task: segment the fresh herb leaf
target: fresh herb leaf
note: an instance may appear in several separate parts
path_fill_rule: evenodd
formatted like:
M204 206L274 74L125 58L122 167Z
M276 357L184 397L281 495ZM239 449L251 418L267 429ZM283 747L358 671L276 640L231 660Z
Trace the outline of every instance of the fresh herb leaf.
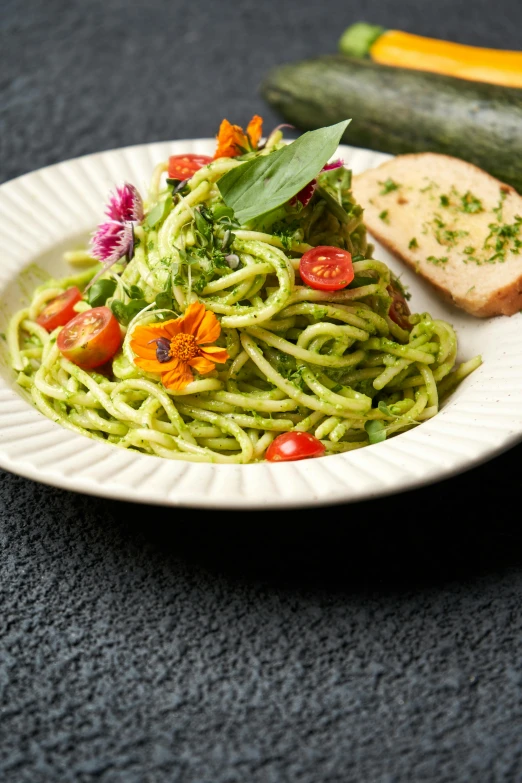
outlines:
M440 198L440 205L444 207L448 207L450 205L450 201L448 196L446 195L441 195Z
M227 218L230 220L234 220L234 211L232 208L220 203L211 207L211 211L213 218L216 222L222 220L223 218Z
M196 208L194 211L194 217L197 231L206 239L208 245L210 241L212 236L212 228L211 223L207 220L202 212L201 208Z
M380 401L377 406L379 411L385 415L388 416L394 416L393 412L391 410L384 402L385 401Z
M155 298L155 302L156 306L160 309L165 309L172 310L173 306L173 298L171 294L166 291L159 293Z
M410 241L408 246L409 248L410 249L414 249L419 247L417 239L414 236Z
M148 214L143 224L148 228L153 228L164 219L172 207L173 203L172 196L168 195L164 200L157 203Z
M379 218L384 222L388 224L389 224L389 220L388 215L389 214L388 210L384 210L379 214Z
M87 296L88 303L93 307L97 307L102 306L106 303L107 299L113 295L116 288L116 282L111 279L101 279L97 281L89 288Z
M132 285L128 287L127 286L126 291L127 295L132 299L143 299L144 295L142 289L136 285Z
M369 437L369 443L372 444L378 443L384 441L386 438L386 433L385 426L382 421L376 420L370 420L365 423L365 430Z
M316 177L326 163L334 153L350 120L346 120L337 124L306 133L293 142L265 156L259 156L250 160L226 173L217 183L225 204L233 209L237 220L243 224L272 210L286 203Z
M134 316L148 305L148 302L144 299L132 299L127 305L118 299L112 301L110 307L113 313L119 322L124 325L128 325Z

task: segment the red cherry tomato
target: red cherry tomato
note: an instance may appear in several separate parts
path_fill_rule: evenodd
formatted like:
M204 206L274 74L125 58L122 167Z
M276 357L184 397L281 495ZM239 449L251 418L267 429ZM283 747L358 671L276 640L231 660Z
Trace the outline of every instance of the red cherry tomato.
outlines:
M188 154L174 155L169 157L168 178L184 180L191 177L202 167L212 162L212 158L205 155Z
M324 454L325 450L325 446L318 439L306 432L296 431L290 431L277 436L271 443L266 452L266 460L274 462L281 461L288 461L320 456Z
M347 251L336 247L324 246L318 246L305 252L300 260L300 276L307 285L314 289L331 291L345 288L354 278L354 273L351 254Z
M392 300L389 311L389 316L397 325L406 330L411 330L412 326L409 321L408 318L410 311L407 301L399 287L392 281L390 285L387 288L389 294L392 298Z
M57 326L63 326L75 316L74 306L82 297L80 290L75 286L66 290L64 293L53 299L46 305L36 319L37 323L51 333Z
M64 356L75 364L84 369L91 369L101 366L114 356L121 344L121 333L119 324L109 307L101 306L80 313L65 325L58 335L57 342L58 347Z

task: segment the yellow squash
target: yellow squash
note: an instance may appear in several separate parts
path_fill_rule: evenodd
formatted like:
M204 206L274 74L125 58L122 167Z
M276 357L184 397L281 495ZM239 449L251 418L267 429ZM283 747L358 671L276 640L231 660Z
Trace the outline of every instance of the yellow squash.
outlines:
M341 52L348 55L358 57L370 56L373 61L384 65L432 72L469 80L522 88L522 52L491 49L472 46L430 38L396 30L386 30L381 27L364 23L357 23L348 28L340 39L339 46Z

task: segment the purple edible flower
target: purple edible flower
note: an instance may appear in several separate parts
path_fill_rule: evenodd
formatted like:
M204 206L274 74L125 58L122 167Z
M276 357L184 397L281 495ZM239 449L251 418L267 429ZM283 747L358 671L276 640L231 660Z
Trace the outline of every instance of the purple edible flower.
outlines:
M93 256L103 263L105 268L104 271L125 256L132 258L134 245L133 223L129 222L122 223L114 221L100 224L92 237L91 242L91 251Z
M121 188L116 187L115 192L111 193L109 197L109 202L105 213L111 220L123 223L128 222L139 223L143 220L144 214L142 198L133 184L125 183Z
M303 207L306 207L312 198L316 188L317 181L315 178L302 189L302 190L298 192L294 198L291 203L295 204L295 201L299 201Z
M116 187L115 191L109 195L109 202L105 211L110 220L100 224L92 236L90 243L91 255L103 264L103 268L96 274L87 287L86 291L103 274L114 264L126 255L128 260L132 259L134 252L134 226L142 222L144 217L143 203L140 195L135 187L127 182L121 187Z
M338 159L338 160L328 163L323 167L322 171L326 171L335 169L343 166L344 165L344 161L342 159Z

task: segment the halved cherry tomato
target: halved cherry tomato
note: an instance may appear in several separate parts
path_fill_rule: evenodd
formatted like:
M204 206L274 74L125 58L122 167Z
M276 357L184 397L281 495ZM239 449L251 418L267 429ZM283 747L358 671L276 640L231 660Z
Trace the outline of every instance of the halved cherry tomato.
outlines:
M212 158L208 156L189 153L191 154L174 155L169 157L168 178L184 180L189 178L201 168L212 162Z
M314 289L331 291L345 288L354 278L354 273L351 254L347 251L336 247L326 246L318 246L305 252L300 260L300 276L305 283Z
M325 450L325 446L319 440L309 433L300 431L290 431L277 436L271 443L266 452L266 460L275 462L278 461L288 461L320 456L324 454Z
M114 356L121 344L121 333L119 324L109 307L101 306L83 312L77 315L65 325L58 335L57 342L58 348L66 358L83 369L91 369L101 366Z
M409 331L413 328L408 319L410 311L407 301L399 287L392 281L387 288L388 293L393 298L389 310L389 317L401 328Z
M74 305L83 298L80 290L75 286L66 290L64 293L53 299L46 305L36 319L36 322L50 332L59 326L63 326L75 316Z

